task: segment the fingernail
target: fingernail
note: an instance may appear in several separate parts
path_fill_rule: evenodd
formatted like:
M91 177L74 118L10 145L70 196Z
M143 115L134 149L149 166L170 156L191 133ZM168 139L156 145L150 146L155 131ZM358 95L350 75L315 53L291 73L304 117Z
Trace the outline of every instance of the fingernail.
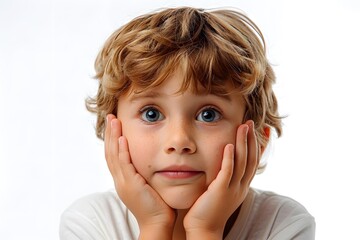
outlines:
M249 130L249 126L246 125L244 128L244 132L247 136Z
M254 123L255 122L251 121L250 120L249 125L251 128L254 128Z
M229 148L231 156L235 155L234 154L234 146L235 145L231 144L230 143Z
M111 125L111 127L112 129L115 125L115 120L113 119L110 123Z

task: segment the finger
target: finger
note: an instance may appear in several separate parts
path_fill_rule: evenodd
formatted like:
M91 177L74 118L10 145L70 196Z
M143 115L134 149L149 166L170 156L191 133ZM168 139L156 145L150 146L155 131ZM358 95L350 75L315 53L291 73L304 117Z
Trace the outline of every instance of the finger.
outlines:
M119 175L120 173L124 180L128 179L132 179L128 177L133 177L135 173L136 175L136 170L131 161L131 159L129 151L127 139L123 136L118 137L118 146L119 151L118 152L118 156L116 161L117 162L113 164L118 168Z
M221 164L221 169L218 176L219 176L219 180L223 185L224 183L224 187L228 187L230 184L234 171L234 145L232 144L227 144L224 149L222 165Z
M243 177L245 173L246 169L248 153L248 147L247 140L248 142L248 137L247 137L249 129L248 125L244 124L241 124L237 130L236 140L236 144L235 161L234 175L232 179L232 183L238 185Z
M119 162L122 164L126 164L131 163L130 155L128 145L127 139L123 136L120 136L118 140L119 146L119 154L118 159L119 157Z
M227 144L224 149L222 162L221 164L221 168L216 177L214 181L209 185L208 189L217 188L223 189L228 188L233 174L234 160L234 145L232 144Z
M133 194L140 189L138 188L145 184L145 180L136 172L135 168L131 162L130 158L130 154L128 148L128 144L126 139L123 135L116 139L117 147L117 156L113 158L113 176L116 190L120 198L123 199L127 194L129 198Z
M108 114L106 117L105 130L104 143L105 157L108 158L109 148L110 137L111 131L111 126L110 124L111 120L115 118L116 117L112 114Z
M118 140L121 135L121 125L119 120L115 118L112 118L110 122L110 132L109 143L107 149L107 161L110 172L114 175L115 171L118 167L118 161L117 161L119 150L119 145Z
M257 143L256 134L255 136L254 122L250 120L245 123L249 126L249 132L247 142L248 140L248 150L247 165L245 174L243 178L244 183L250 184L251 180L252 180L256 172L257 167L259 163L258 145Z

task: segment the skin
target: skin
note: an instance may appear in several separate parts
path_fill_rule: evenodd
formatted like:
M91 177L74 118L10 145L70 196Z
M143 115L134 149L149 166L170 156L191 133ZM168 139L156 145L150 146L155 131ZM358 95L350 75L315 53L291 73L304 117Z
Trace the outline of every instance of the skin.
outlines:
M140 230L139 239L222 239L225 226L229 218L243 202L248 192L250 183L254 176L259 162L261 150L257 142L254 131L254 123L250 120L243 123L245 105L242 96L233 93L227 99L211 94L195 94L188 90L183 93L177 93L182 83L182 74L176 73L161 85L154 89L137 94L132 93L119 97L117 118L110 113L107 117L107 124L105 132L105 153L108 166L113 177L117 194L136 217Z

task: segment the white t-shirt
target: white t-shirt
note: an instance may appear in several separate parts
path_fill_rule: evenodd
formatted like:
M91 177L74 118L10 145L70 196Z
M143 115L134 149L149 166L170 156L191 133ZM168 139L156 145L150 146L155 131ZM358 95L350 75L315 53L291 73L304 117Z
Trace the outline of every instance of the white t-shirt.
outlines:
M302 240L310 240L315 239L315 223L314 219L301 204L287 197L281 196L270 192L266 192L254 189L250 189L249 193L243 203L237 218L232 228L224 240L263 240L267 239L276 240L287 240L291 239ZM73 204L62 214L60 226L60 239L63 240L128 240L137 239L139 234L139 228L136 219L119 198L114 190L108 192L93 194L78 200Z

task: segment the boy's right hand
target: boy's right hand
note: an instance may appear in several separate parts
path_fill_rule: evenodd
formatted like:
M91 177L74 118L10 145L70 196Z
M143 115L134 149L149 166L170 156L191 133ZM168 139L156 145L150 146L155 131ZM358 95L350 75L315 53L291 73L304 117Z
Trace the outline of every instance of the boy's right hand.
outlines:
M107 122L105 132L105 155L108 167L112 175L117 193L123 202L135 216L138 222L140 229L140 235L139 239L144 239L149 236L154 239L171 239L175 218L175 211L166 204L159 195L145 180L136 170L133 164L132 164L126 138L122 136L121 123L114 115L110 114L107 117Z

